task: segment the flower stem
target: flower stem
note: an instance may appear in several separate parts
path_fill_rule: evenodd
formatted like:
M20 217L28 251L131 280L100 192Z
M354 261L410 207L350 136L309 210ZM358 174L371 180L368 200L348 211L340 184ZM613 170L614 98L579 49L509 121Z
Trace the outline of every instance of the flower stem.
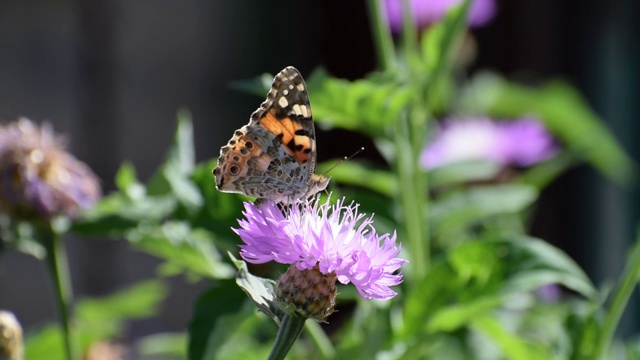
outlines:
M73 342L70 327L70 307L72 296L71 283L66 254L63 243L58 234L49 228L50 238L44 241L47 252L47 263L53 286L61 324L65 352L67 360L75 360Z
M636 242L627 262L625 270L621 278L621 281L615 293L611 307L605 318L602 329L594 350L594 359L603 359L609 348L620 319L629 300L640 278L640 230L639 228Z
M393 69L397 66L395 54L393 45L393 41L389 27L382 15L382 11L381 6L383 6L381 0L369 0L367 3L371 23L372 35L374 40L374 44L377 54L379 65L383 71Z
M297 339L303 329L306 319L292 314L287 313L281 322L280 326L274 345L268 358L268 360L283 360Z
M396 127L394 143L396 144L396 173L398 177L399 185L400 208L402 209L402 216L410 250L409 254L412 271L410 275L418 279L424 276L429 266L430 252L429 238L427 234L426 207L427 197L424 183L418 165L418 156L412 141L417 141L411 133L408 117L412 114L404 114L396 123Z

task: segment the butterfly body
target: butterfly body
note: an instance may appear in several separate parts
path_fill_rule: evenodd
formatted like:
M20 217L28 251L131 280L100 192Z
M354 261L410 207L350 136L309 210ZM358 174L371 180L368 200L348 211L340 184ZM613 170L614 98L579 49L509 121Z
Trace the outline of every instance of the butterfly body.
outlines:
M266 99L252 115L249 123L236 131L228 144L222 147L217 165L213 172L218 190L225 192L239 193L258 198L287 203L308 197L325 189L330 179L314 173L316 164L315 130L306 86L300 73L294 67L287 67L276 76Z

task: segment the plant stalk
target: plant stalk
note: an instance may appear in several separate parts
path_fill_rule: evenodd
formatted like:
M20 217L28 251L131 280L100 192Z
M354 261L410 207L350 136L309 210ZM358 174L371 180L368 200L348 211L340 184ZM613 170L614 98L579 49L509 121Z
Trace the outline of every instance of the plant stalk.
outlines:
M268 358L268 360L283 360L299 336L304 327L306 319L289 313L282 319L274 345Z
M594 350L594 359L602 359L606 358L606 354L609 349L617 327L629 300L640 278L640 229L638 229L638 235L632 251L629 257L619 285L615 292L611 306L605 318L602 329Z
M73 297L66 253L63 242L61 240L60 236L51 229L49 229L50 234L50 238L45 240L45 246L47 253L46 260L54 289L56 302L58 309L66 358L68 360L75 360L73 341L70 325L71 302Z

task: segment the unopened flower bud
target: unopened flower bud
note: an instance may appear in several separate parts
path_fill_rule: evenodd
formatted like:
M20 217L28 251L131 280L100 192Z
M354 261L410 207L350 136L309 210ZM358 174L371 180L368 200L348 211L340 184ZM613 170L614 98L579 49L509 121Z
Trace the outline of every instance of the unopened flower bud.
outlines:
M23 360L23 341L22 328L14 315L10 312L0 310L0 360Z
M292 306L294 311L298 314L306 318L312 318L318 321L322 321L334 311L337 289L336 282L337 278L335 273L324 274L320 272L318 265L309 270L299 270L295 265L291 265L285 274L280 277L276 285L276 295L278 299L288 306Z

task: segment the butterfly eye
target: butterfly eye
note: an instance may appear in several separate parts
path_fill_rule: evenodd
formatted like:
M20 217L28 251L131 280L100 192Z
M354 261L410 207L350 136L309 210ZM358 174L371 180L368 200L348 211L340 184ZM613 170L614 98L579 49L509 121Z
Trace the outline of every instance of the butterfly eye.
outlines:
M229 171L232 175L236 175L238 174L240 170L239 166L235 165L231 165L233 166L229 167Z

